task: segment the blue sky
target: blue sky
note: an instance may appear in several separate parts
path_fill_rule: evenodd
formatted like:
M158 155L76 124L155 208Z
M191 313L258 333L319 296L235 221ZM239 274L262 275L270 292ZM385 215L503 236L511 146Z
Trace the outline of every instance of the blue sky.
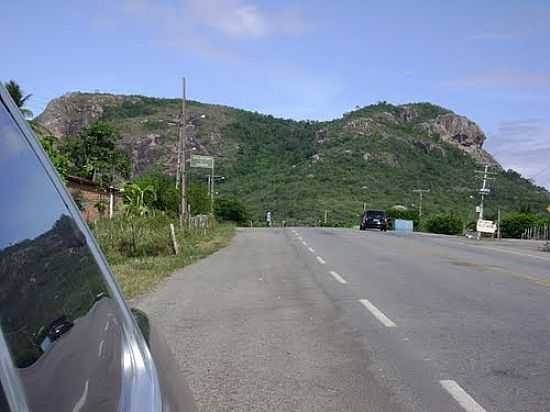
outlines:
M3 6L4 16L0 33L11 45L1 53L0 80L15 79L34 95L29 107L38 114L50 99L72 90L138 94L172 97L178 96L181 75L188 77L188 97L199 101L225 104L297 119L332 119L355 107L383 100L398 103L429 101L445 106L478 122L488 136L486 147L506 167L513 168L550 188L550 1L439 1L368 1L150 0L29 1L21 0Z

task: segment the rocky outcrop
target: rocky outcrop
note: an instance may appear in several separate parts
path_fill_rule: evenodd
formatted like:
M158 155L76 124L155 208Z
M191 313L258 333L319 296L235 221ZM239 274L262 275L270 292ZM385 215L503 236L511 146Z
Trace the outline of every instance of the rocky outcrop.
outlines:
M359 118L353 119L345 123L343 128L357 135L367 135L372 129L375 123L373 119L366 117Z
M483 148L483 144L486 140L486 136L478 125L466 117L458 115L454 113L448 113L437 116L435 119L421 123L417 126L422 130L425 131L431 136L437 136L442 140L455 145L471 155L478 162L500 167L497 161L488 153Z
M56 98L49 102L44 111L37 117L36 121L48 129L51 133L57 137L63 137L77 134L83 128L101 118L104 114L105 107L109 105L117 105L123 97L104 94L96 94L92 95L76 92L72 92Z
M438 135L442 140L457 144L461 146L470 147L477 147L481 148L486 138L486 136L476 123L463 116L452 113L437 116L434 120L426 122L420 124L419 127L425 130L431 135Z
M399 107L399 110L397 115L401 122L411 122L415 120L418 116L418 112L412 107L405 105Z

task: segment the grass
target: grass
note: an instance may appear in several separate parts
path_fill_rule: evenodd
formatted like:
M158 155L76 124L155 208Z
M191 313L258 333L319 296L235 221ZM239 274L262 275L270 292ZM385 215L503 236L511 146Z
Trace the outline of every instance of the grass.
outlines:
M129 241L119 229L121 222L113 222L101 221L94 224L92 228L111 266L112 270L125 297L129 299L138 297L157 285L175 271L215 252L228 244L235 233L235 226L231 224L217 224L205 234L191 233L178 233L177 237L180 247L180 252L176 257L168 246L162 245L152 252L151 248L136 249L143 252L133 257L128 248L115 246L124 245ZM141 227L146 227L147 238L158 245L160 243L166 243L171 245L168 233L168 225L161 225L156 218L153 222L145 220L140 222Z

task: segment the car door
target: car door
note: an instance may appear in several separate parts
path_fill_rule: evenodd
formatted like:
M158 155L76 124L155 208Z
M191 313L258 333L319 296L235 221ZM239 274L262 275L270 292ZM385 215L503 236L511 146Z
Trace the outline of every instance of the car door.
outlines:
M104 257L75 205L26 122L12 102L4 88L0 86L0 380L4 389L6 405L13 411L130 411L193 410L192 399L175 366L167 346L142 313L141 326L146 325L145 336L125 302Z

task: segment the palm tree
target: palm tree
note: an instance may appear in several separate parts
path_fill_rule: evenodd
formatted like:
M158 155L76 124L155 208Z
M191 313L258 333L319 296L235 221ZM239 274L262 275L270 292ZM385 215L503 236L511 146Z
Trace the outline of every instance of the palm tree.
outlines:
M30 94L25 95L19 84L14 81L15 80L10 80L4 85L8 91L14 102L21 111L25 117L32 117L33 115L32 111L25 107L23 107L26 102L32 95Z

